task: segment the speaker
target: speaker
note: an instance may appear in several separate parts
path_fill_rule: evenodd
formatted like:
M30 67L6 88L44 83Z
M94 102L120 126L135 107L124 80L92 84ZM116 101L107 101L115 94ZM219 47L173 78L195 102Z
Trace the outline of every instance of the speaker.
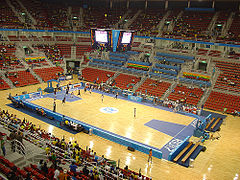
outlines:
M128 146L127 150L128 149L130 151L134 152L136 150L133 148Z
M206 151L206 147L204 145L201 151L204 152Z

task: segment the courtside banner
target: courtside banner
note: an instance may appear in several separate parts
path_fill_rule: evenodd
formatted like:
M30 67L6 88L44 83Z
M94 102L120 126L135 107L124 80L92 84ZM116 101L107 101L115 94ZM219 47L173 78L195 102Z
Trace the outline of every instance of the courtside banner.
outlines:
M134 101L138 102L142 102L142 99L144 98L137 96L128 95L128 99Z

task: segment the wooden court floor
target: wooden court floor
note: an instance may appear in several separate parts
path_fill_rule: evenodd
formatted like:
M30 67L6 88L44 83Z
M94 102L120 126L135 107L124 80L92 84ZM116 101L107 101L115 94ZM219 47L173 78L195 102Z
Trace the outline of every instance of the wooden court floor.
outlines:
M141 168L142 173L156 179L233 179L238 176L240 169L240 147L239 143L240 133L240 118L229 115L224 122L221 128L220 135L220 139L212 141L208 140L204 144L207 148L206 152L201 152L194 163L194 168L186 168L168 161L153 158L153 164L147 163L147 155L137 151L133 152L128 151L126 147L93 135L92 136L82 133L74 135L63 130L55 127L25 114L5 105L11 102L6 99L9 93L16 94L20 94L24 91L31 92L35 92L39 86L44 88L48 85L44 84L24 87L8 90L0 91L0 108L9 110L10 113L16 114L20 118L24 117L59 137L65 136L66 140L77 140L83 148L90 147L100 155L104 154L108 158L115 160L120 159L120 167L128 165L130 169L137 171ZM149 143L161 147L172 138L162 133L156 135L156 130L146 130L143 124L151 119L166 120L183 124L189 124L193 118L188 117L180 118L176 114L164 111L149 107L144 106L137 104L137 117L133 119L133 109L136 104L126 101L105 96L103 104L99 94L82 94L84 100L68 103L62 105L60 101L57 104L57 111L83 121L88 119L90 124L103 128L109 128L125 136L138 139L147 144ZM117 107L120 111L124 110L124 112L120 117L119 112L113 115L111 114L102 114L99 110L103 105L107 107ZM38 100L33 103L45 103L45 107L52 109L52 99L44 99L46 101ZM80 108L73 110L71 106L80 106ZM219 136L216 132L213 136ZM109 115L112 118L105 118ZM92 114L94 110L97 114ZM124 126L119 127L119 123ZM77 79L71 82L77 82ZM136 121L141 122L136 124Z
M102 103L101 94L92 92L91 94L87 91L85 94L82 89L81 96L82 100L78 100L73 102L67 102L63 104L61 100L56 100L57 106L56 112L60 113L78 120L95 126L103 129L117 134L134 140L161 149L166 143L170 141L173 137L160 132L146 126L144 124L154 119L186 125L190 124L194 119L194 118L182 115L152 107L120 99L114 99L113 97L105 95ZM42 98L31 102L51 110L53 109L53 98ZM117 113L110 114L106 113L100 111L100 108L111 107L118 109ZM134 117L134 108L136 108L136 117ZM73 92L77 95L77 91Z

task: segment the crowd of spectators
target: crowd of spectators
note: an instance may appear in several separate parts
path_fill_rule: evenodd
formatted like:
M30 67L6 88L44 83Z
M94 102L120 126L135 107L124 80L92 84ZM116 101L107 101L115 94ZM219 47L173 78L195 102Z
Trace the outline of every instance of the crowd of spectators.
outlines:
M51 45L41 44L37 44L32 46L36 49L42 50L45 53L46 57L50 60L55 64L56 64L60 61L63 61L63 56L61 56L60 51L57 46L58 45Z
M0 66L1 70L6 70L10 69L8 70L14 69L14 67L23 67L23 66L19 59L15 57L14 53L15 49L16 51L15 44L8 44L2 43L0 46Z

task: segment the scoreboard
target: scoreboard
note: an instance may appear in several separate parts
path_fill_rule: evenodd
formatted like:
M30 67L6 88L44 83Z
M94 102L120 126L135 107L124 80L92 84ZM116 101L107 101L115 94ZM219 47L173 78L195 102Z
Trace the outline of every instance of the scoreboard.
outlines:
M91 45L93 49L97 49L101 51L114 51L112 52L121 51L127 51L131 50L134 33L134 31L126 30L120 30L102 29L91 29L90 33L91 35Z
M91 29L91 33L90 31L91 37L91 45L93 49L97 49L102 51L106 50L104 51L111 51L112 47L112 34L111 30L97 29Z

